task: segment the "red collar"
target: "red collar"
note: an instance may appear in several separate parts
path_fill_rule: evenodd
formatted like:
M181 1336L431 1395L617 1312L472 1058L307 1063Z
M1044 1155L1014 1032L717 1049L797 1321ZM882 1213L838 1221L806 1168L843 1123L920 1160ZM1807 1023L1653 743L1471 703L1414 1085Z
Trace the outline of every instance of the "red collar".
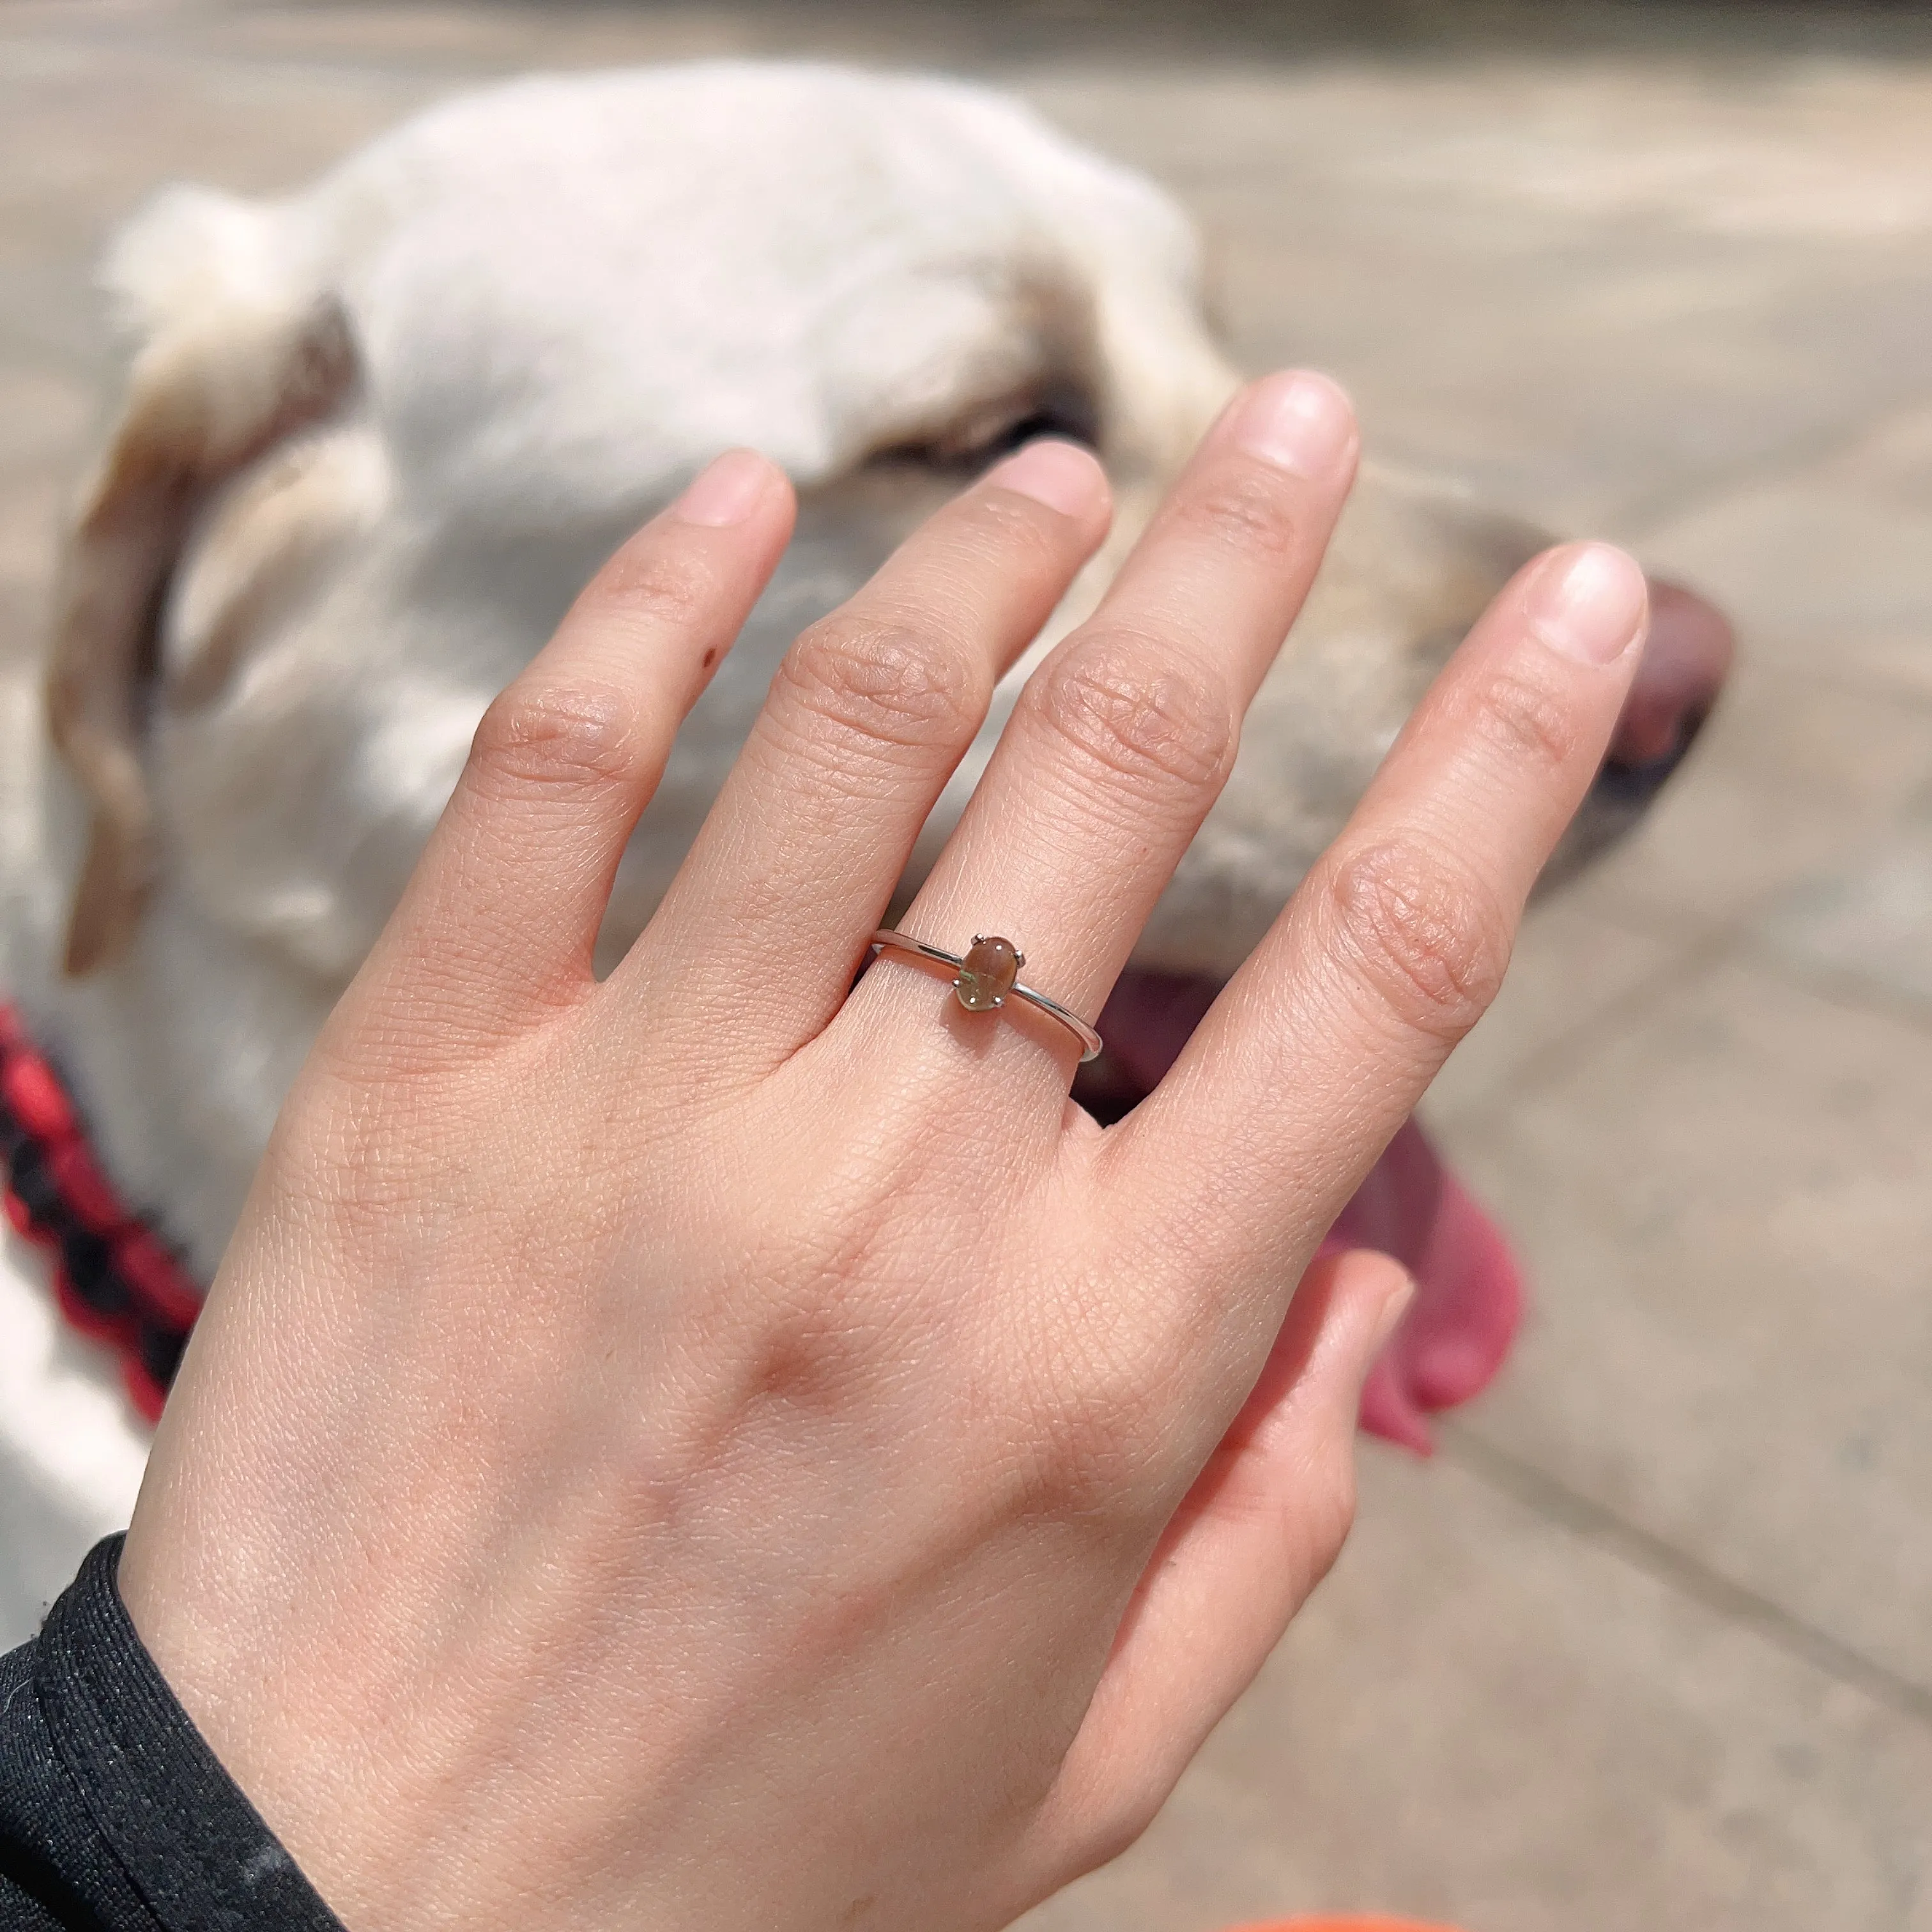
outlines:
M150 1421L158 1418L203 1294L151 1226L127 1208L91 1150L75 1105L53 1066L31 1046L16 1010L0 1000L0 1161L6 1216L16 1232L53 1256L55 1294L62 1314L74 1330L117 1351L129 1397Z

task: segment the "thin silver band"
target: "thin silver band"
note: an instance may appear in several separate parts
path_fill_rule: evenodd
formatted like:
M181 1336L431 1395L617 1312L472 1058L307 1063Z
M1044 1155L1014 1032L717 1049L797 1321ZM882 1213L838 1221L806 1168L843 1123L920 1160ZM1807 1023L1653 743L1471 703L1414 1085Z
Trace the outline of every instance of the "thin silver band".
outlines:
M1021 999L1060 1024L1076 1036L1082 1047L1081 1064L1095 1059L1102 1052L1102 1040L1093 1027L1048 995L1016 982L1006 996ZM895 929L883 928L874 932L869 944L874 949L894 949L942 964L958 973L965 967L964 956L920 940Z

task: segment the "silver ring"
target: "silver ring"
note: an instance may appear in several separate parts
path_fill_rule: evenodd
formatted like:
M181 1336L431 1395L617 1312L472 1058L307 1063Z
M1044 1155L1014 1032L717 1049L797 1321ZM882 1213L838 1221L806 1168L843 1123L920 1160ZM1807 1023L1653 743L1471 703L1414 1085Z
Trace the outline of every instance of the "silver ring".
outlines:
M917 940L893 928L875 930L868 944L874 950L894 949L949 967L956 971L952 985L959 1005L970 1012L998 1011L1009 996L1022 1000L1060 1023L1076 1036L1082 1047L1081 1064L1092 1060L1102 1052L1102 1040L1095 1029L1052 997L1018 982L1016 975L1025 958L1010 941L996 935L975 935L971 948L962 956Z

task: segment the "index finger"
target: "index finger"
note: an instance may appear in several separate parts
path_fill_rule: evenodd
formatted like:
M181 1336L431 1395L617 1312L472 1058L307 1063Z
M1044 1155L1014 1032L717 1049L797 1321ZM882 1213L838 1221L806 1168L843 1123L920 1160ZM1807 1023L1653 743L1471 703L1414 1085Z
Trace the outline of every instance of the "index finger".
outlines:
M1528 892L1598 767L1639 660L1648 611L1646 580L1633 560L1610 546L1581 544L1545 554L1504 588L1418 708L1348 824L1216 1001L1159 1088L1109 1135L1102 1157L1137 1246L1184 1262L1191 1280L1211 1279L1252 1313L1255 1293L1274 1294L1265 1319L1273 1320L1316 1244L1447 1058L1498 991Z

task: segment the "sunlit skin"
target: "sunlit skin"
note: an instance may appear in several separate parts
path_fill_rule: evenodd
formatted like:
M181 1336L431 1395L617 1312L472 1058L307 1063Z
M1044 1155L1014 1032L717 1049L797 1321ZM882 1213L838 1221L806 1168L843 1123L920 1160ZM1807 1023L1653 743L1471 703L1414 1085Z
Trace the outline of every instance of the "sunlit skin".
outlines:
M1010 663L1108 527L1105 478L1084 451L1045 443L1010 459L919 532L854 602L801 636L678 880L630 954L600 983L592 949L616 861L688 709L785 544L794 506L780 472L746 452L725 457L614 558L493 710L401 906L328 1026L287 1105L163 1421L120 1572L135 1623L201 1730L352 1932L425 1928L997 1927L1135 1836L1334 1557L1351 1516L1353 1424L1364 1375L1407 1292L1400 1269L1365 1252L1311 1262L1323 1233L1498 983L1526 893L1600 764L1641 652L1644 581L1619 552L1581 544L1548 554L1507 586L1415 714L1346 828L1141 1106L1106 1129L1068 1100L1078 1042L1019 1000L969 1013L940 970L890 953L851 984L921 824ZM950 844L898 924L952 950L998 934L1025 952L1027 982L1092 1016L1229 766L1240 715L1297 612L1355 468L1353 418L1331 384L1288 374L1235 398L1090 620L1036 673Z

